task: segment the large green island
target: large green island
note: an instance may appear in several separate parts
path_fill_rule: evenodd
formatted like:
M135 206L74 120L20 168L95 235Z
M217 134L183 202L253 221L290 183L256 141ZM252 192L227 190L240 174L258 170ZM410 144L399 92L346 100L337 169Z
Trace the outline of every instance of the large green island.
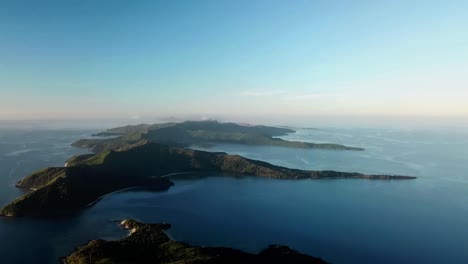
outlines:
M313 179L336 178L373 179L415 179L409 176L377 175L331 171L307 171L276 166L265 162L249 159L236 155L229 155L225 153L200 151L160 144L147 141L138 143L120 150L106 150L97 154L90 154L74 157L67 161L67 167L60 167L46 168L31 174L18 182L17 187L31 190L30 192L12 202L1 210L0 214L7 217L28 216L54 216L74 213L92 203L105 194L130 187L143 186L161 190L168 189L173 184L166 175L190 172L214 172L267 177L279 179Z
M252 254L229 248L213 247L195 247L188 244L172 240L163 232L171 226L168 224L143 224L133 220L126 219L120 222L121 227L129 230L129 235L118 241L114 241L94 240L79 248L70 255L62 259L62 263L69 264L89 264L93 263L108 264L126 264L130 263L137 264L255 264L263 263L278 264L288 263L293 264L326 264L326 262L318 258L302 254L285 246L272 245L257 254Z
M152 142L187 147L193 145L200 145L207 146L218 143L228 143L252 145L277 146L295 148L309 148L335 150L365 150L358 147L353 147L330 143L314 143L284 140L277 137L296 132L290 128L286 128L263 126L255 126L241 125L233 123L222 123L215 121L187 121L180 123L169 123L149 125L145 124L112 128L93 136L115 136L114 138L100 139L82 139L73 143L74 146L90 148L94 152L100 152L107 149L111 149L115 150L140 142L148 140Z

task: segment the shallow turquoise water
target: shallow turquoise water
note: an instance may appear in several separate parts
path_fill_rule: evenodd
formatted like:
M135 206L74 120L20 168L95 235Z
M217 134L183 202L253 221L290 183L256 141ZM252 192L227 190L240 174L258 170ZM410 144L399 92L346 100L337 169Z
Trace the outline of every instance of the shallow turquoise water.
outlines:
M466 248L468 244L468 134L462 131L434 131L358 129L327 129L323 130L302 130L287 137L292 140L307 140L315 142L332 142L365 147L364 152L289 149L274 147L249 147L225 144L216 146L209 151L224 151L289 167L413 175L420 178L409 181L357 180L306 180L296 181L222 175L213 175L196 180L175 178L176 185L167 192L157 193L140 190L120 193L108 197L76 217L58 220L0 219L0 255L10 263L26 263L34 259L36 263L47 263L68 252L75 246L97 237L111 239L124 235L112 221L132 217L145 221L163 221L173 224L170 233L174 238L199 245L228 246L255 252L272 243L285 244L306 253L321 257L333 263L468 263ZM4 204L20 193L13 186L16 180L35 169L50 165L61 165L69 155L84 151L68 147L70 142L91 132L85 131L44 132L29 132L24 135L0 133L0 201ZM20 140L16 143L12 138L20 139L25 137L32 139L24 143Z

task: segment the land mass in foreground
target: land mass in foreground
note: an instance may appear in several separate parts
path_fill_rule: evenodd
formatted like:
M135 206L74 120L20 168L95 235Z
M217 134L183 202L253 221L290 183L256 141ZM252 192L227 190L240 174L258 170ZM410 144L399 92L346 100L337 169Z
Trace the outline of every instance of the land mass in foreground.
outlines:
M135 125L113 128L101 133L94 134L94 136L115 136L112 138L81 139L73 143L74 146L90 148L93 152L97 153L106 150L117 150L145 141L184 147L195 145L209 146L218 143L230 143L250 145L254 145L277 146L295 148L307 148L337 150L363 150L362 148L330 143L314 143L284 140L277 137L286 135L295 132L295 130L288 128L264 126L251 126L232 123L222 123L215 121L188 121L179 123L169 123L149 125L145 124Z
M266 177L280 179L313 179L336 178L371 179L389 180L394 179L412 179L416 177L387 175L368 175L364 174L332 171L310 171L286 168L255 160L248 159L237 155L230 155L220 152L207 152L160 144L147 141L140 141L117 150L105 150L97 154L90 154L73 157L68 161L66 167L45 168L26 177L16 185L20 188L30 189L30 192L18 198L6 206L0 211L1 215L9 217L26 216L58 216L77 212L104 195L119 190L136 186L143 186L153 188L157 190L166 190L174 184L164 175L187 172L215 172Z
M229 248L215 247L195 247L188 244L172 240L163 232L171 226L168 224L145 224L132 220L123 220L120 225L131 232L125 239L117 241L94 240L79 248L70 255L62 259L62 263L71 264L89 264L93 263L110 264L125 264L129 263L140 264L183 264L255 264L263 263L280 264L286 263L295 264L326 264L326 262L318 258L302 254L285 246L270 246L258 254L250 254L242 251Z

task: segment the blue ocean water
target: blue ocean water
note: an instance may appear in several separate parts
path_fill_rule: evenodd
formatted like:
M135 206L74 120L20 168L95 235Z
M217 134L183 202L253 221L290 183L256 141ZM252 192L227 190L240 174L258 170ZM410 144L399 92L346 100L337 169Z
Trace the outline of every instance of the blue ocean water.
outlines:
M254 177L235 177L227 175L208 175L199 179L175 178L175 186L166 192L151 192L140 190L118 193L107 197L77 216L58 220L16 219L0 219L0 257L8 263L54 263L59 256L69 253L75 247L93 238L116 239L126 234L113 221L129 217L145 221L171 223L170 235L176 239L203 246L227 246L255 252L273 243L288 245L302 252L323 258L332 263L468 263L468 132L450 130L345 129L301 129L285 139L315 142L330 142L365 147L365 152L292 149L276 147L257 147L227 144L216 145L208 151L223 151L284 166L305 169L329 169L356 172L396 174L418 176L416 180L395 181L375 180L277 180ZM90 136L91 131L0 131L0 204L5 204L21 193L13 184L25 175L44 166L61 165L70 155L87 152L68 146L74 139Z

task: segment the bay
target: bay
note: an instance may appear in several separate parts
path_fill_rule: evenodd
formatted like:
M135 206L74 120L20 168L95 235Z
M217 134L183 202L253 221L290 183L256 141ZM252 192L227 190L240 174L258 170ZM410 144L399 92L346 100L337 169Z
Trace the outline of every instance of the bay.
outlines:
M195 178L182 177L174 178L175 186L166 192L150 192L143 190L133 190L108 196L92 207L73 217L52 220L23 218L15 219L0 219L0 255L5 263L55 263L59 257L71 252L73 248L95 238L117 239L127 234L113 222L128 217L147 222L168 222L174 226L168 231L173 238L202 246L226 246L256 252L270 244L285 244L302 252L323 258L331 263L468 263L466 248L468 241L468 230L466 223L468 216L468 134L464 131L441 130L363 129L300 129L297 133L289 135L285 139L315 142L330 142L363 147L367 151L333 151L219 144L208 151L224 151L289 167L305 169L329 169L355 172L396 174L417 176L418 180L404 181L362 180L277 180L254 177L235 177L228 175L205 175ZM76 139L86 137L96 131L84 130L53 130L29 131L1 130L0 135L0 203L4 205L22 193L13 185L21 178L35 170L47 166L61 166L69 156L88 152L69 146Z

